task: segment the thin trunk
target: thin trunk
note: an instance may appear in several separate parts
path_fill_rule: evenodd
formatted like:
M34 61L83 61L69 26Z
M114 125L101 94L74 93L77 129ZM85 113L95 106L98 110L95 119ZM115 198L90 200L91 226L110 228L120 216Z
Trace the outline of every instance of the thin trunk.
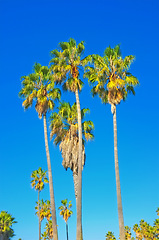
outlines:
M116 105L114 105L113 107L112 105L113 113L113 119L114 135L114 149L115 165L116 182L117 199L118 211L119 227L120 236L120 240L124 240L125 239L124 222L122 206L121 192L120 181L119 170L118 157L117 140L117 129L116 112Z
M51 167L50 155L49 151L48 142L47 129L46 118L46 114L43 115L44 123L44 130L45 144L47 160L48 170L49 183L50 195L51 208L52 218L52 225L54 237L54 240L58 240L57 224L56 219L56 217L55 202L54 198L53 183Z
M77 206L77 201L78 187L78 174L77 173L73 173L73 175L74 187L76 202L76 208ZM83 231L82 233L82 240L83 238Z
M40 206L39 202L40 198L40 191L38 191L38 207L39 217L38 215L39 219L39 240L41 240L41 226L40 213Z
M81 116L81 112L79 99L78 88L75 93L76 97L77 110L78 116L78 125L79 143L79 150L78 167L78 185L77 206L77 225L76 240L80 240L84 239L82 237L82 129Z
M68 240L68 225L66 221L66 230L67 240Z
M77 199L78 185L78 174L76 172L74 173L73 174L74 187L76 202L76 206L77 204Z

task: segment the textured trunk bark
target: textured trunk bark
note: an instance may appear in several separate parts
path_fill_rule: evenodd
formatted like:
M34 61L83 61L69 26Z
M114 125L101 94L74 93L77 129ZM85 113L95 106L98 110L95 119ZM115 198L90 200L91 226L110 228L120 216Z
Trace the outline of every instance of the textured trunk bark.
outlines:
M113 119L114 135L114 150L115 166L116 183L117 199L118 211L119 227L120 236L120 240L125 240L125 236L124 223L123 213L122 206L121 192L120 181L119 170L118 157L117 140L117 129L116 112L116 105L115 105L111 108L113 109L112 114L113 112Z
M38 215L39 219L39 240L41 240L41 227L40 214L40 207L39 203L40 197L40 191L38 191L38 207L39 217Z
M56 217L55 202L54 198L53 183L51 167L50 155L49 151L48 142L47 129L46 118L46 114L43 115L44 125L44 130L45 144L47 160L48 170L49 183L50 195L51 208L52 218L52 223L54 238L54 240L58 240L57 224L56 219Z
M78 167L78 184L77 207L77 225L76 240L80 240L84 239L82 237L82 129L81 116L81 112L79 98L78 88L75 93L76 97L77 110L78 116L78 125L79 143L79 150Z

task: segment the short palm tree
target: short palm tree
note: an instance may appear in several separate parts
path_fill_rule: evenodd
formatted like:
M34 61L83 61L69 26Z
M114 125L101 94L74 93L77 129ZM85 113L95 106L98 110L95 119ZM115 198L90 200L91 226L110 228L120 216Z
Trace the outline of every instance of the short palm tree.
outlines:
M132 236L131 232L131 228L127 226L125 226L125 240L131 240L131 234Z
M78 152L79 144L78 127L77 112L77 107L75 102L72 106L70 104L66 102L62 102L61 104L60 102L58 109L58 113L53 113L50 118L51 122L50 126L51 132L51 138L55 137L54 138L54 142L56 145L59 144L59 147L62 153L63 160L62 164L66 171L69 167L72 170L73 174L74 185L76 201L77 203L78 181L78 162L79 156ZM92 132L94 128L94 125L92 121L83 121L85 114L90 110L85 108L81 110L82 132L83 137L82 142L82 167L84 166L85 162L85 142L94 138L94 136Z
M93 66L88 66L86 69L85 77L89 78L89 82L93 85L92 92L94 97L97 93L101 99L103 103L109 103L111 106L111 110L113 115L114 137L114 150L115 162L116 184L117 193L118 211L119 222L120 238L121 240L125 240L124 225L123 213L122 206L121 193L119 173L118 157L117 140L117 134L116 111L116 107L121 101L126 99L129 92L135 94L134 87L139 83L136 77L134 77L129 71L130 66L134 59L134 56L131 55L127 56L123 59L121 55L120 46L118 45L114 48L108 47L105 51L103 57L98 55L92 55Z
M40 207L39 203L40 197L40 193L43 189L44 187L44 183L48 183L49 182L46 176L47 172L47 171L42 170L41 166L39 169L32 172L31 177L32 178L31 185L33 187L38 191L38 208L40 213ZM41 224L40 215L38 215L39 219L39 240L41 240Z
M45 231L42 235L42 239L45 240L53 240L53 231L52 224L52 220L50 220L46 223L45 230Z
M77 109L78 115L78 123L79 145L79 151L78 172L78 186L77 209L77 240L81 240L82 238L82 132L81 115L81 111L79 97L79 91L81 91L83 84L79 76L80 70L81 67L85 66L88 62L88 58L81 59L81 57L85 49L83 40L82 42L81 42L77 45L75 40L71 38L68 42L61 42L59 45L61 49L60 51L56 50L51 51L52 59L50 63L51 63L51 69L53 70L54 74L54 80L60 83L65 82L63 86L65 90L68 90L74 93L76 98Z
M70 200L68 204L68 200L66 199L61 201L62 204L63 205L58 208L60 211L61 209L60 214L63 218L66 224L66 232L67 240L68 240L68 224L67 222L69 218L70 218L73 213L72 210L69 209L73 206L72 205Z
M51 214L51 209L50 202L49 200L45 200L45 202L42 198L42 200L39 200L39 206L37 201L36 203L38 204L35 206L36 213L39 217L41 222L44 218L46 218L48 222L50 220L52 215Z
M35 108L38 113L40 119L41 118L43 117L44 124L44 128L45 144L47 160L48 170L49 183L50 193L51 206L54 235L54 240L58 240L56 217L55 202L54 197L53 184L51 166L50 156L48 143L47 128L46 115L49 110L53 110L54 106L54 101L60 98L60 91L58 88L54 88L54 82L52 79L49 68L46 66L41 66L40 64L36 63L34 66L34 73L22 77L22 88L19 94L20 97L25 98L25 100L23 103L24 108L26 109L32 105L34 99L36 103Z
M0 238L3 240L5 240L9 239L14 236L14 229L13 231L12 226L14 223L18 223L14 220L16 219L12 217L10 213L9 215L9 213L5 211L1 211L0 214Z
M113 232L107 231L109 232L105 235L106 239L107 240L116 240L116 239Z
M151 226L146 222L142 219L139 224L140 225L136 224L134 225L133 229L136 235L136 239L141 240L143 239L148 240L153 239L155 240L155 234L154 227Z

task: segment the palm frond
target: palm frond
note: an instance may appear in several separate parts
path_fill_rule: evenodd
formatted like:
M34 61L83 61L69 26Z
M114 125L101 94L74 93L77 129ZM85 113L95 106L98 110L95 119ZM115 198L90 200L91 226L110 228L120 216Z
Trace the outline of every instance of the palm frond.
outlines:
M84 51L85 50L84 41L82 41L78 44L77 49L77 53L81 55Z
M76 47L76 41L72 38L69 39L69 44L71 48L74 47Z
M69 43L67 42L60 42L59 45L60 46L62 50L69 49Z
M33 67L33 71L35 71L35 73L39 73L40 69L41 69L42 65L38 63L35 63Z
M92 63L92 57L93 56L89 55L88 56L81 60L81 65L84 66L89 65L87 64Z
M56 49L55 49L51 51L50 54L53 59L55 58L59 58L60 56L60 52Z
M82 109L81 110L81 118L83 119L85 117L86 113L90 113L90 109L88 108L84 108Z

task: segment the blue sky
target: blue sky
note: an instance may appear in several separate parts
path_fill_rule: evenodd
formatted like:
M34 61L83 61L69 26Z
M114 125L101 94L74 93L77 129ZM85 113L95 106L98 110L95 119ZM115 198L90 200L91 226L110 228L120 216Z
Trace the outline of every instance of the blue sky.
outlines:
M158 123L159 117L158 98L159 60L158 62L159 50L158 46L159 38L159 2L155 0L143 0L85 1L23 0L0 0L0 12L1 34L0 55L1 99L0 103L1 115L0 124L1 128L0 147L0 194L0 211L5 210L12 214L18 222L14 227L16 236L12 239L34 240L38 239L38 220L34 210L37 194L30 186L30 176L32 171L41 167L47 170L43 131L43 122L39 118L34 108L24 111L22 107L22 100L17 97L21 87L20 77L31 73L33 64L37 61L43 65L48 65L50 59L50 51L57 48L59 42L66 41L71 37L78 42L85 40L85 56L94 53L102 54L107 46L113 47L120 42L123 56L132 54L136 56L136 60L132 65L131 72L140 80L140 86L136 88L136 96L128 96L127 102L122 102L117 108L118 143L119 153L119 161L122 196L125 225L133 226L133 224L138 223L142 218L152 224L156 216L155 212L159 204L159 180L158 176L159 158L158 148L159 144L159 128ZM102 105L100 99L91 97L90 89L85 79L85 87L80 95L81 107L89 107L91 111L87 118L92 120L95 125L95 138L93 142L89 142L86 147L86 164L83 171L83 228L85 240L104 240L107 231L112 231L118 236L118 223L113 150L113 133L112 116L109 105ZM56 208L60 207L60 200L67 198L72 201L74 214L69 221L70 240L75 240L76 232L76 214L72 175L71 171L65 171L61 165L62 159L59 150L50 141L50 151L52 163ZM59 240L65 239L65 225L57 209L57 217L59 233ZM63 95L63 99L73 103L75 99L73 93ZM49 189L47 185L42 193L42 199L49 199Z

